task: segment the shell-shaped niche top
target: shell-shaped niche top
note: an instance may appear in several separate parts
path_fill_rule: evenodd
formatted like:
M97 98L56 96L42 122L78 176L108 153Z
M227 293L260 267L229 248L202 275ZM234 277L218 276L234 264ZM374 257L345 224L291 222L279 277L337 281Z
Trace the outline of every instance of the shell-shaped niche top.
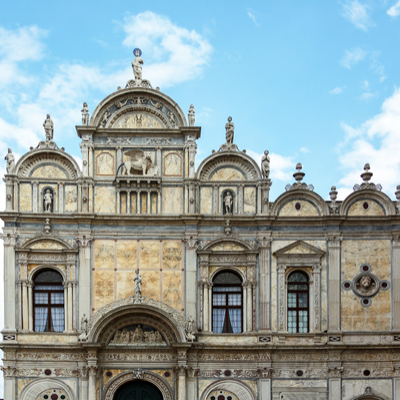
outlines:
M135 57L132 63L134 78L129 80L126 84L124 89L118 87L117 91L110 95L101 102L94 111L89 124L98 128L131 129L145 130L148 129L177 129L187 125L186 118L181 109L171 98L160 92L159 88L153 89L149 81L142 78L142 66L144 63L141 57L142 53L140 49L135 49L134 52Z

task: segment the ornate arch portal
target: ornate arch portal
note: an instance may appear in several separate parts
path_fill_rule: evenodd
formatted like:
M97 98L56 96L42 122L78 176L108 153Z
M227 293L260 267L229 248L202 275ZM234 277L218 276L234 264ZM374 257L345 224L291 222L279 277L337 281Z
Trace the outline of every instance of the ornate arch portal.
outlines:
M148 399L161 400L172 400L173 396L171 388L166 384L162 378L150 372L144 371L143 373L137 374L130 372L120 375L111 381L109 383L106 387L104 395L104 400L129 400L133 398L137 400L144 400Z

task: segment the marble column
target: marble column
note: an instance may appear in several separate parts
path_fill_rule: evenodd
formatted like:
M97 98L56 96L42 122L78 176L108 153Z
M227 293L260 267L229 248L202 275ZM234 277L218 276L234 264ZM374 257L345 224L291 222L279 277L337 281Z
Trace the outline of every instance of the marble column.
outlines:
M86 366L82 366L79 373L79 399L87 399L88 397L88 369Z
M64 211L64 187L65 183L63 182L58 182L58 211L59 213L63 213Z
M16 378L13 376L7 376L5 373L4 380L4 399L14 400L16 395L15 391L16 385Z
M187 400L186 395L186 367L178 367L178 400Z
M203 297L204 301L203 318L203 324L204 328L203 328L205 332L209 332L210 327L209 326L209 306L208 301L209 303L209 298L208 291L209 291L208 287L208 283L205 282L203 286L204 286L204 292Z
M213 185L213 214L215 215L219 214L219 190L218 185Z
M89 366L89 372L88 391L88 400L97 400L96 397L96 379L98 368L97 366Z
M4 315L4 330L13 334L16 330L16 279L17 281L16 272L15 247L17 234L8 232L6 228L4 228L3 241L4 239L4 309L8 311Z
M29 328L28 328L30 332L33 332L33 290L33 284L32 282L28 282L28 303L29 307L28 311L29 313L29 322L28 324Z
M394 395L393 399L400 399L400 378L395 378L394 381Z
M278 332L284 332L287 330L286 325L286 300L285 295L286 297L285 277L286 265L278 265L278 322L279 320L278 327Z
M393 331L400 331L400 237L393 237L392 242L392 278L393 286L392 290L393 300Z
M259 387L260 395L259 399L262 400L271 400L271 379L260 378L259 381Z
M157 148L156 146L156 164L158 168L158 176L162 176L162 149L159 145Z
M242 318L243 322L243 332L247 332L247 286L246 284L242 284L243 290L243 314L244 314Z
M261 186L261 200L260 198L261 204L261 213L265 215L269 213L269 194L272 183L270 179L263 179Z
M243 184L239 184L238 186L239 190L238 197L238 214L243 214L244 210L244 186Z
M78 321L81 321L84 313L88 319L91 315L91 248L92 238L88 231L87 234L83 234L77 237L79 248L79 279L78 283L79 293L79 306L78 313L79 317Z
M197 380L196 375L197 377L198 369L189 367L188 371L187 386L187 399L193 399L193 400L197 398L196 394Z
M341 379L339 378L332 378L330 379L329 380L329 400L340 400L341 398ZM396 395L395 398L397 398Z
M328 237L328 331L331 332L340 331L340 308L341 280L340 273L341 275L340 256L340 238L336 236Z
M314 296L314 327L313 332L320 332L321 330L321 265L314 265L313 268L313 274Z
M191 315L196 322L197 320L197 312L196 291L193 289L197 287L197 238L190 236L185 240L186 260L186 281L185 285L186 291L186 318Z
M22 292L23 306L23 331L28 331L29 329L29 314L28 295L28 284L27 280L23 280L22 284L23 294Z
M246 322L248 332L252 331L252 319L253 314L252 305L253 304L252 299L252 286L249 282L247 285L247 310L246 314L247 324Z
M68 331L73 331L73 300L72 289L72 285L71 281L67 283L68 299L68 313L67 311L68 317Z
M271 240L268 236L264 236L258 240L260 250L259 257L259 331L270 331L270 282L271 276L270 253Z
M33 212L37 213L38 211L38 197L39 199L38 192L38 181L34 181L32 182L33 186L33 190L32 194L33 198L32 200L33 208Z
M63 282L64 292L64 331L68 331L68 293L67 289L68 285L67 282Z
M12 178L10 178L7 174L5 179L6 191L6 211L12 211L13 209L17 210L13 207L14 191Z

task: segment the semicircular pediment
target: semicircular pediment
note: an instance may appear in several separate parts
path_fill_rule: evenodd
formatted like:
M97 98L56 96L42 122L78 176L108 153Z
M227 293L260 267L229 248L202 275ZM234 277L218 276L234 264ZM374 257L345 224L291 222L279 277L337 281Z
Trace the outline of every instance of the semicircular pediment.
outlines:
M164 94L157 90L136 87L120 90L110 95L99 104L93 113L89 125L101 128L138 129L153 129L178 128L183 126L187 126L186 118L180 108L174 101Z

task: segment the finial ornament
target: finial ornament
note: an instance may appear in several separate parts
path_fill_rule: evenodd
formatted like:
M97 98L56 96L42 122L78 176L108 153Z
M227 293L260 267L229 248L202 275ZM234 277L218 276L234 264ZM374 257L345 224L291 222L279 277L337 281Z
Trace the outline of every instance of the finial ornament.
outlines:
M191 104L188 112L188 116L189 126L194 126L195 122L195 111L194 106L195 105Z
M13 153L12 152L11 148L8 148L8 152L5 157L6 162L7 160L7 164L6 168L7 174L9 174L13 173L15 166L15 157Z
M89 110L88 106L86 102L84 102L83 105L83 107L81 111L82 113L82 125L88 125L89 123Z
M264 179L268 179L270 171L270 162L269 151L267 150L265 150L261 162L262 172Z
M383 187L379 184L375 184L371 182L370 181L373 175L373 174L370 170L370 165L371 164L367 163L364 166L364 172L360 175L363 180L363 183L354 185L353 188L354 191L366 189L372 190L376 190L381 191Z
M331 202L329 206L330 209L332 214L337 214L339 206L338 205L336 202L338 192L337 191L335 186L332 186L331 189L330 196Z
M232 123L232 118L230 115L228 118L228 121L225 126L226 132L226 144L230 145L233 144L234 134L234 123Z
M304 172L301 172L302 168L302 164L297 162L296 167L297 172L294 173L293 176L297 182L296 182L291 185L292 184L288 184L284 187L286 191L296 189L310 190L312 191L314 190L314 186L312 184L308 185L304 182L302 182L303 178L304 178L305 174Z
M45 131L46 137L46 141L49 141L53 139L54 129L54 125L52 119L50 118L50 114L47 114L46 120L44 121L43 126Z

